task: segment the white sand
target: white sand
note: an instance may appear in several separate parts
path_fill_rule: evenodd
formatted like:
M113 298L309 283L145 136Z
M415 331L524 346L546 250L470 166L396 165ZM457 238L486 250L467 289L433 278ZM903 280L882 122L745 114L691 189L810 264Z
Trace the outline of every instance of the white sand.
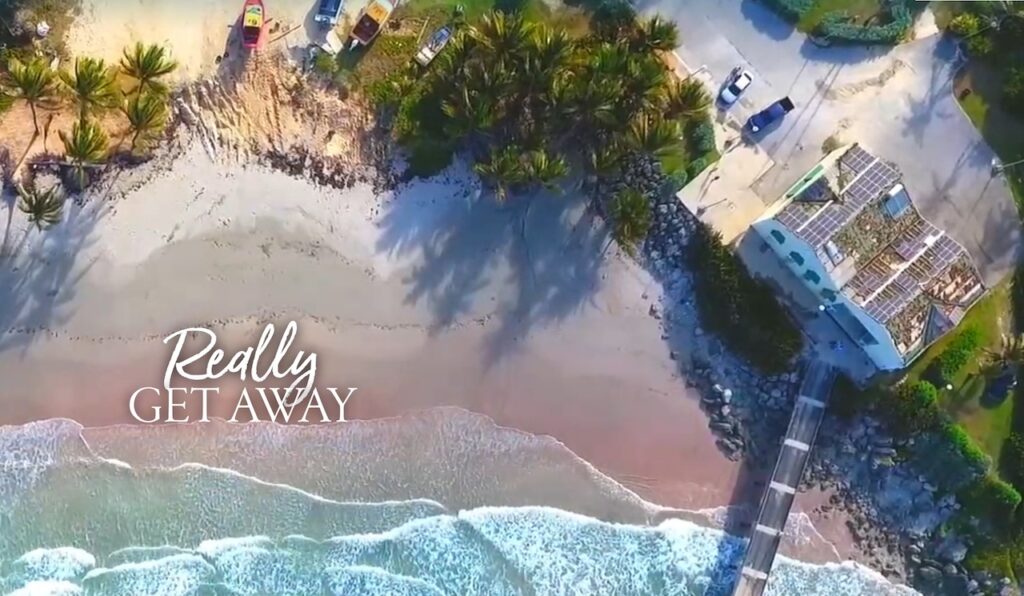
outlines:
M185 80L209 73L216 69L216 58L226 52L239 52L237 45L228 45L229 36L235 27L243 6L243 0L179 0L172 2L161 0L83 0L83 13L69 36L68 43L72 55L88 55L116 62L121 57L123 49L137 42L164 44L181 67L176 74L179 80ZM280 34L271 35L271 40L298 26L292 34L274 43L302 47L309 41L322 41L323 32L311 21L317 4L314 0L267 0L268 17L281 24Z
M302 345L320 353L319 385L360 386L359 416L380 416L411 408L448 404L484 412L503 424L554 436L606 471L619 472L676 506L718 505L727 498L735 468L717 452L695 399L679 379L657 322L646 311L661 298L656 284L638 267L615 256L614 248L601 258L606 236L577 198L539 196L530 211L525 242L520 235L525 202L497 208L457 166L450 176L407 186L381 201L366 185L339 192L258 167L213 163L197 145L170 166L157 162L100 183L84 207L70 207L65 222L43 233L30 231L12 269L3 270L0 351L0 400L6 423L60 415L92 425L125 421L130 391L144 385L160 385L168 351L159 339L184 326L213 322L228 327L229 337L247 341L260 321L299 318ZM119 198L116 189L139 185L147 169L160 170L151 181ZM8 243L18 245L24 218L16 212Z

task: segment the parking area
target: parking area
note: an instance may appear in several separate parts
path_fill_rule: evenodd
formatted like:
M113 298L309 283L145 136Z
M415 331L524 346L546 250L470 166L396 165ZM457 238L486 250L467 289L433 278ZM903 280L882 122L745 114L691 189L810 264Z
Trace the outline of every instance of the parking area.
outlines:
M1007 182L990 171L994 154L959 108L951 92L956 65L955 45L937 34L892 48L818 47L762 5L751 0L640 0L636 5L642 12L659 13L676 21L683 41L676 53L717 91L737 65L750 71L756 80L736 105L717 114L723 130L739 140L738 128L749 116L782 97L789 96L797 108L754 138L744 135L743 142L763 157L763 166L753 173L748 166L732 169L727 151L716 175L726 182L719 187L730 188L727 177L737 177L730 186L747 188L768 205L823 156L822 146L831 136L844 142L859 142L900 169L912 197L924 216L953 235L973 256L987 285L994 285L1012 269L1022 242L1019 219ZM734 202L711 185L702 191L701 203ZM691 184L707 183L707 176ZM728 193L739 197L740 189Z

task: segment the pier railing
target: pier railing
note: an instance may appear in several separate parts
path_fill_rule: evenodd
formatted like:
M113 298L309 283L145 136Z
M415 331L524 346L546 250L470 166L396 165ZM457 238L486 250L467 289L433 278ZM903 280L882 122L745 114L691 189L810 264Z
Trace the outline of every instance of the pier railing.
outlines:
M835 376L834 370L828 365L814 360L806 367L788 427L773 473L764 493L756 522L753 527L737 583L733 592L734 596L761 596L766 588L768 579L782 536L783 531L820 425Z

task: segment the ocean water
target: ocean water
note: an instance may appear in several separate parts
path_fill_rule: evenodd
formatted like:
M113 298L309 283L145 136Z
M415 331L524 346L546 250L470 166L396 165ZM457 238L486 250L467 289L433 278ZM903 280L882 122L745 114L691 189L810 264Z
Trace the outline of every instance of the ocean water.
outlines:
M5 594L190 595L523 595L656 595L677 596L729 594L742 553L744 540L677 518L650 523L657 509L545 440L487 430L475 416L441 412L356 426L306 429L265 426L149 429L149 449L133 448L114 456L114 446L130 445L141 436L137 428L86 430L70 420L51 420L18 427L0 427L0 592ZM850 564L812 565L779 558L768 589L773 596L913 594L869 570ZM358 473L371 463L343 450L350 440L379 446L377 487L348 486L375 481ZM422 460L395 462L393 452L431 428L432 446L421 444ZM539 453L550 459L534 485L526 466L540 465ZM587 515L571 512L574 493ZM430 467L438 457L451 459L446 466ZM482 488L468 486L478 474ZM484 480L488 467L498 479ZM260 459L268 478L260 478ZM387 435L377 444L371 435ZM527 503L555 503L565 508Z

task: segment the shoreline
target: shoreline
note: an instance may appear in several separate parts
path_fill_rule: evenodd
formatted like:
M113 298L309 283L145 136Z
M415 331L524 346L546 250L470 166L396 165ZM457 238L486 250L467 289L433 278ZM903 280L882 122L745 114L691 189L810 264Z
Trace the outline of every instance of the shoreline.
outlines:
M4 386L4 401L22 412L7 422L63 415L99 425L126 421L103 413L114 398L126 411L128 393L137 387L159 383L168 353L159 338L185 325L209 323L242 337L260 321L280 320L297 306L318 323L301 325L325 362L322 385L358 383L371 389L375 379L390 379L377 394L389 396L353 410L357 417L376 417L445 403L481 411L502 424L554 437L632 490L642 490L655 501L677 508L710 509L735 500L737 466L721 455L694 392L689 392L664 341L666 323L649 314L661 299L659 287L636 264L614 258L602 263L572 264L573 255L585 255L602 242L599 223L580 204L538 203L530 212L536 235L528 240L533 256L556 255L585 274L568 310L538 322L548 288L533 288L540 300L507 283L522 256L510 234L492 249L496 273L479 283L486 289L453 320L439 307L455 295L441 287L428 287L410 304L410 272L443 266L420 247L421 239L438 235L434 228L410 233L377 228L374 221L429 222L442 229L464 226L507 231L520 212L473 201L474 183L460 182L458 170L445 180L400 186L386 203L360 186L344 191L315 186L261 166L214 162L193 142L168 170L147 175L145 163L125 178L139 178L118 201L86 200L76 213L98 213L80 240L89 254L72 253L62 269L73 278L87 265L88 275L54 295L54 305L24 305L29 314L58 314L59 324L40 332L4 334L0 377L23 382ZM215 196L216 212L180 195L198 180L213 180L215 175L233 186L252 176L248 193L291 198L265 201L266 215L254 212L252 194L233 197L214 183L204 185L199 196ZM77 235L59 227L35 238L23 256L47 261L65 246L50 239ZM483 271L475 235L445 256L454 266ZM550 219L572 222L571 234L551 242L544 227ZM268 286L219 277L233 268L273 280ZM334 359L364 373L362 380L325 366ZM426 188L441 192L449 212L436 208L437 198L415 199ZM18 314L7 326L32 330L40 324ZM481 393L497 395L501 405L473 403ZM290 246L284 251L261 249L268 241ZM339 300L330 299L331 277L336 275ZM375 345L376 362L360 348ZM111 309L132 317L103 318ZM293 289L321 286L317 295ZM402 213L388 213L388 205L402 204ZM331 326L352 337L337 340ZM154 227L142 234L137 221ZM392 378L395 369L405 371L405 378ZM211 304L199 296L218 296ZM56 365L62 374L47 376ZM173 291L177 298L157 297Z
M387 378L376 399L356 413L371 419L438 405L465 407L527 432L552 436L625 487L672 506L707 509L742 500L756 506L759 478L721 455L720 437L709 430L691 357L707 353L715 340L692 337L698 325L670 307L680 299L635 263L618 257L593 259L606 234L598 218L584 202L539 197L527 223L523 208L491 206L461 164L435 179L398 186L386 202L344 153L332 155L331 175L311 175L308 156L324 152L334 135L321 130L315 140L303 139L304 121L297 117L267 140L265 125L225 127L217 102L202 95L239 92L195 82L176 109L180 121L167 150L172 168L163 172L154 162L115 174L87 196L68 224L30 239L25 254L48 269L26 284L38 294L8 307L2 322L18 332L0 336L0 379L22 374L25 382L2 388L3 401L20 403L25 420L71 411L98 425L111 423L97 406L156 375L167 355L147 347L181 326L201 323L235 329L240 337L263 321L298 315L319 327L307 344L373 379ZM266 99L257 81L249 81L256 92L238 104L244 111ZM294 175L336 183L340 171L346 191L298 179ZM307 151L305 163L283 157L296 146ZM339 383L366 383L343 370L334 372ZM853 551L841 531L832 539L845 554ZM387 357L366 358L363 348L369 344ZM269 146L246 146L247 137L256 137ZM52 378L44 373L57 363L62 372ZM120 193L121 199L108 203L103 193ZM105 387L82 394L101 378ZM111 321L108 312L133 313Z

